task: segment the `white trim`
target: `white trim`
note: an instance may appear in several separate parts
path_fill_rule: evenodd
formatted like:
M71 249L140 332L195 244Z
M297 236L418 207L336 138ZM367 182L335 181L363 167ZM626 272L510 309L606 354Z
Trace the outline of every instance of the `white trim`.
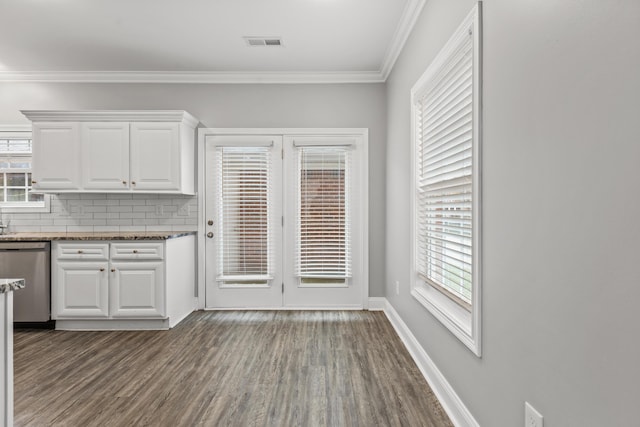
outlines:
M371 311L383 311L387 305L387 301L385 297L369 297L369 305L368 310Z
M141 72L123 71L3 71L0 74L0 82L26 82L83 83L169 83L192 84L308 84L365 83L383 83L384 79L380 71L346 72L245 72L241 71L219 72L215 71L207 72L170 72L147 71Z
M384 58L380 71L383 81L386 81L406 43L407 40L427 0L409 0L404 9L397 28Z
M406 324L391 304L384 297L385 303L384 312L396 332L409 352L413 359L454 425L458 427L479 427L478 423L442 373L438 368Z
M472 351L476 356L481 357L481 327L482 313L481 296L482 292L481 225L481 142L482 74L481 51L482 41L481 10L482 2L478 1L412 88L410 93L411 111L411 170L410 193L411 252L410 261L411 295ZM469 30L473 30L473 71L474 75L473 124L473 213L472 223L473 255L472 303L471 313L467 314L441 293L433 289L429 285L419 283L416 271L417 236L415 219L416 203L416 124L416 101L424 90L425 83L437 72L441 69L442 64L457 47L460 40L464 37L468 37Z
M360 311L364 308L360 305L339 305L337 306L291 306L271 307L267 306L263 307L209 307L202 309L205 311L340 311L338 310Z
M0 124L0 132L17 132L21 133L23 132L27 132L31 133L32 131L32 125L30 124L18 124L14 125L8 124Z
M200 121L187 112L182 110L86 110L82 111L74 110L21 110L22 114L32 121L45 121L49 122L54 121L117 121L115 122L130 121L159 122L177 122L184 123L191 127L196 127Z
M7 213L51 213L50 200L50 194L44 194L44 205L41 206L35 205L39 202L26 202L22 205L2 205L0 202L0 214ZM10 219L7 224L10 225ZM34 192L32 193L36 194L39 192Z

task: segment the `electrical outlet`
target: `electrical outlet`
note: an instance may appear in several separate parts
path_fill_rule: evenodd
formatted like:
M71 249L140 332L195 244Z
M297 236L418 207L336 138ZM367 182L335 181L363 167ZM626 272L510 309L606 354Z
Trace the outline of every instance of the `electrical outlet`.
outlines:
M155 214L158 216L163 216L164 214L164 210L163 205L156 205L156 210Z
M534 408L527 402L525 402L525 427L543 427L543 416Z
M399 295L400 293L400 285L399 281L395 281L395 285L396 295Z

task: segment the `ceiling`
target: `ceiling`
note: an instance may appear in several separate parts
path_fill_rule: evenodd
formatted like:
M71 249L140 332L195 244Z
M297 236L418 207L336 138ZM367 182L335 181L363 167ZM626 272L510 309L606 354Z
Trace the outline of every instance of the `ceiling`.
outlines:
M50 81L242 82L378 82L386 79L425 0L2 0L0 7L0 81ZM278 37L282 39L281 47L250 47L243 37L253 37Z

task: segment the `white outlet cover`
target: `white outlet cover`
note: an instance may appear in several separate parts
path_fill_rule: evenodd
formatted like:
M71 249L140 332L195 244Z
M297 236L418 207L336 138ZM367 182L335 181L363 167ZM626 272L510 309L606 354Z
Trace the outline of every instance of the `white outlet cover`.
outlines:
M525 427L543 427L543 417L532 405L527 402L525 402Z

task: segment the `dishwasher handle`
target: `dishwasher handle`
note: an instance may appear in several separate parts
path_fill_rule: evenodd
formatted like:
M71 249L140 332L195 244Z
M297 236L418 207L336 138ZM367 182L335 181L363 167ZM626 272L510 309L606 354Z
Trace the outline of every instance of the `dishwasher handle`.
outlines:
M49 248L50 242L0 242L0 251L4 251L7 250L11 251L28 250L48 250Z

